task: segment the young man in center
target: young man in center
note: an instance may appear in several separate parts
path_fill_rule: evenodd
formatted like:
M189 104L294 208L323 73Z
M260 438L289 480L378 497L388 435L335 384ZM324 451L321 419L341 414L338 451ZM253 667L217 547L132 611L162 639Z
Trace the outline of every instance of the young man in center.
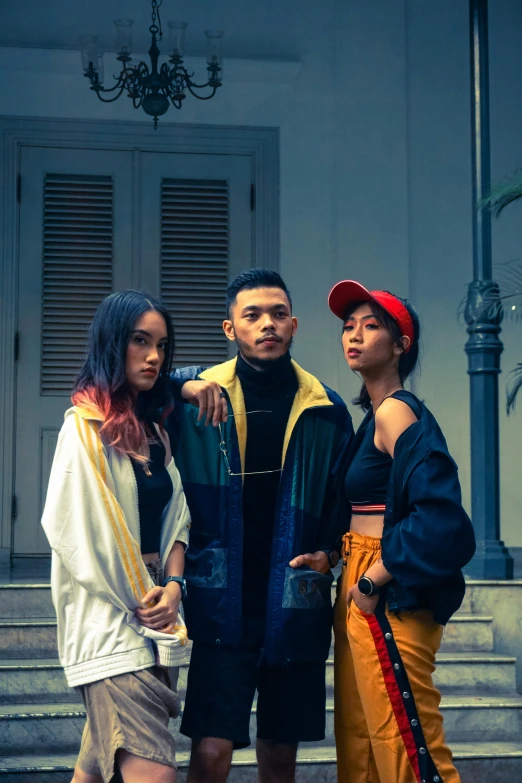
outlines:
M184 605L190 639L194 639L181 732L193 739L188 783L224 783L229 775L233 750L250 745L249 727L252 704L257 689L257 755L260 783L294 783L297 743L325 738L325 662L329 653L332 626L330 548L346 526L337 507L336 474L353 434L351 419L341 398L296 364L288 353L297 328L289 292L277 272L255 268L238 276L228 288L228 316L223 325L227 338L238 343L238 357L210 369L192 368L177 371L172 382L188 405L179 405L171 424L172 441L192 519L185 574L188 592Z

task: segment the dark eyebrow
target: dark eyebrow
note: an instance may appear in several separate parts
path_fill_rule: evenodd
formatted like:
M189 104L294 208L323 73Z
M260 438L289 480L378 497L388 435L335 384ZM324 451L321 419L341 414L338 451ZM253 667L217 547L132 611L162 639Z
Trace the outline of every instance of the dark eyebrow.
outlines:
M136 335L138 334L146 336L150 338L152 338L151 334L145 330L140 329L137 329L133 330L132 335ZM160 338L159 342L169 341L168 340L168 336L167 336Z
M243 307L241 312L244 313L247 311L253 311L260 312L263 308L253 304L251 305L247 305ZM267 309L271 310L284 309L289 311L289 306L285 303L280 303L272 306Z

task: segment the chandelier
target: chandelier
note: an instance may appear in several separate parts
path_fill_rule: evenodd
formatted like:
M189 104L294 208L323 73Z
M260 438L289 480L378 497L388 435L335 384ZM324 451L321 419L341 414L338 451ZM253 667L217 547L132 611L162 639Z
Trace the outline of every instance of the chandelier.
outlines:
M193 73L189 73L183 63L186 23L180 21L168 22L170 54L168 63L164 62L158 67L160 51L156 42L162 40L163 33L159 9L163 0L152 0L151 23L149 30L152 37L151 46L149 50L150 66L142 61L136 65L131 64L133 19L115 19L117 60L121 63L120 75L114 76L115 84L110 87L103 87L104 79L103 52L99 49L97 36L83 36L79 39L82 45L81 55L84 75L89 81L92 89L103 103L115 102L125 91L132 101L135 109L142 108L154 121L154 128L157 129L158 118L167 112L171 103L177 110L182 107L187 92L201 100L210 100L222 83L223 56L222 52L223 30L206 30L207 48L207 82L200 84L192 81Z

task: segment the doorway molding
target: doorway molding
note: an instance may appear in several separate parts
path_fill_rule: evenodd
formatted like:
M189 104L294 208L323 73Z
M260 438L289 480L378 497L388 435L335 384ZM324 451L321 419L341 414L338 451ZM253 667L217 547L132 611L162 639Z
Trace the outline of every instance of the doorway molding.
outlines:
M246 155L251 159L252 183L255 187L255 216L252 253L253 266L279 269L280 244L279 205L279 129L270 127L218 126L195 124L162 124L155 133L146 123L74 120L49 120L26 117L12 118L0 116L0 159L3 164L3 185L0 189L0 221L2 241L0 252L0 577L9 576L12 546L13 516L16 402L16 339L18 316L19 196L23 197L23 183L20 179L20 150L24 146L64 147L154 152Z

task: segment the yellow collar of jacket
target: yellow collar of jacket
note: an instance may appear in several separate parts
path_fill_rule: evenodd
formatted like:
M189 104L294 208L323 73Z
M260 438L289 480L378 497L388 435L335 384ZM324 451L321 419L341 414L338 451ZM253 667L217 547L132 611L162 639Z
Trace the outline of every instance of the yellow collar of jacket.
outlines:
M241 461L242 472L245 472L245 456L247 432L247 419L243 391L236 371L237 357L229 361L206 370L200 374L200 378L216 382L227 391L234 415ZM333 405L324 388L317 378L300 367L293 359L291 362L298 381L298 389L290 413L285 433L281 465L284 465L285 458L292 433L299 418L304 411L310 408Z

